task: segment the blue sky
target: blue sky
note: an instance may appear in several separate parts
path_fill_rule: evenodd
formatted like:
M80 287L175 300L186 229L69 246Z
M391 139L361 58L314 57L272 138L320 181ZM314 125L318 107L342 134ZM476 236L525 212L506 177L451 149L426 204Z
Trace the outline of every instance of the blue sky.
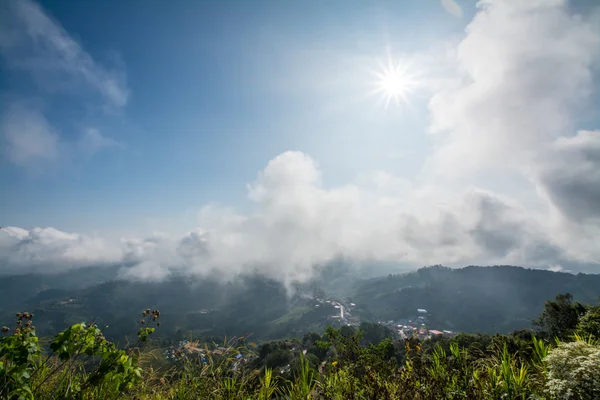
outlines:
M123 144L123 148L108 148L86 159L69 162L49 170L29 172L2 159L1 191L9 194L0 215L3 225L60 227L69 230L90 230L137 223L156 214L177 213L213 200L245 208L245 186L269 159L286 150L299 150L314 156L327 172L326 179L336 185L367 169L418 170L420 158L405 164L392 153L406 149L418 153L427 143L419 111L393 110L387 113L373 108L373 99L362 99L374 79L365 71L376 66L376 59L385 57L387 47L396 55L429 48L464 29L464 23L433 2L299 2L166 2L86 2L46 1L39 3L45 13L64 29L100 67L116 69L126 76L122 87L130 93L126 104L114 112L104 112L104 100L89 88L48 88L32 82L30 72L3 64L1 90L9 100L33 99L66 141L75 141L86 127L94 127L104 136Z
M545 267L572 264L586 269L600 261L600 254L586 243L600 233L594 157L583 155L595 148L600 124L597 114L598 9L593 2L539 1L433 1L162 1L80 2L74 1L6 1L0 20L0 74L2 150L0 161L0 225L16 227L13 236L46 243L40 237L60 237L60 250L93 237L94 249L113 249L112 242L135 236L142 243L157 232L171 237L168 248L193 237L218 253L217 248L248 252L290 232L280 255L249 255L250 264L278 261L310 265L347 252L356 258L406 259L406 263L504 261ZM384 107L381 94L369 94L381 84L388 58L406 69L405 100ZM324 250L304 235L329 238ZM344 236L338 227L341 220L346 232L363 232L365 237ZM426 261L430 246L446 249ZM210 262L229 265L235 261L216 257ZM583 244L576 232L584 225L586 236ZM114 259L121 259L128 250L118 249ZM453 238L464 237L464 244L450 244ZM147 269L168 271L170 267L153 266ZM308 258L291 256L303 251Z

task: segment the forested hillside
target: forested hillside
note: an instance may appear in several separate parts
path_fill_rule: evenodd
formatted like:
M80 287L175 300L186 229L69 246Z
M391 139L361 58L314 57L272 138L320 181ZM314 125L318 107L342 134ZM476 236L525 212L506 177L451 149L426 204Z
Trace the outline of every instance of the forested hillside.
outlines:
M586 303L595 303L600 297L600 275L573 274L506 266L481 267L473 266L457 269L435 266L400 275L391 275L359 282L352 297L353 301L367 309L380 319L385 320L406 317L414 314L417 307L428 310L430 324L445 329L467 332L507 333L513 330L530 327L532 319L541 312L545 300L551 298L557 293L570 293L579 301Z
M90 320L109 327L104 334L117 341L135 334L137 321L130 317L146 306L160 309L165 326L159 335L168 338L184 338L191 332L208 337L219 337L251 334L262 339L300 336L309 331L323 331L337 312L333 304L322 300L329 299L348 305L353 303L352 316L355 323L396 320L413 316L418 308L427 309L430 328L463 332L508 333L514 330L531 327L531 320L540 313L545 301L558 293L571 293L578 302L594 304L600 296L600 276L562 273L507 266L451 268L435 266L408 273L366 279L339 264L327 269L309 283L294 287L293 292L278 282L255 275L240 277L228 282L211 279L173 279L162 282L138 282L110 280L96 269L58 276L32 275L0 278L1 314L4 321L18 311L26 309L35 313L39 334L52 335L80 320Z

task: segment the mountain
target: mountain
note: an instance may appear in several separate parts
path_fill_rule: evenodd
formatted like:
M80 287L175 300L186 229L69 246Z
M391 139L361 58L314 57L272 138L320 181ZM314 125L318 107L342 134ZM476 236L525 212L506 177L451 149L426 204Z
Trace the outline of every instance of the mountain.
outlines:
M148 307L160 309L162 325L158 336L177 339L193 334L214 338L252 333L259 338L279 338L287 336L299 336L309 331L322 330L328 324L341 321L331 318L340 313L339 306L355 304L347 310L354 318L364 322L396 320L414 316L418 308L427 309L430 328L465 332L502 333L530 327L532 319L539 315L545 302L560 293L570 292L576 301L593 304L600 296L600 275L571 274L506 266L482 267L471 266L459 269L434 266L407 273L375 277L367 277L338 263L323 269L321 274L308 283L294 286L291 292L281 283L259 275L244 275L227 282L208 278L174 278L160 282L147 282L114 280L115 271L82 270L60 275L25 275L0 278L0 324L9 325L15 312L26 310L34 313L40 335L51 335L76 322L93 320L102 326L109 325L105 332L108 337L118 340L134 334L138 327L140 312Z
M428 310L429 324L437 329L443 329L468 332L495 333L507 333L514 330L531 327L531 320L540 313L546 300L552 299L559 293L571 293L576 301L584 303L596 303L600 295L600 275L573 274L508 266L481 267L473 266L457 269L453 269L440 266L432 266L409 273L371 279L359 282L356 286L351 296L352 301L373 313L374 317L383 320L391 320L413 316L418 308Z

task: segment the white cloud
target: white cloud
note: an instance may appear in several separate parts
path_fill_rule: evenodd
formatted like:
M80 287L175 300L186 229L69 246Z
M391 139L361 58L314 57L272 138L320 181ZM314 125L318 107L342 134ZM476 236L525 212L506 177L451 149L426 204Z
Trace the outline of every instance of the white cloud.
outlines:
M432 124L431 128L437 145L429 166L434 174L447 177L492 167L505 169L522 168L530 164L540 150L557 138L567 134L572 128L572 114L575 107L581 105L590 91L592 79L592 67L600 52L600 38L598 26L582 17L569 14L565 1L553 0L537 0L527 1L513 0L497 1L487 0L478 2L479 11L466 30L467 34L456 50L457 70L463 74L464 84L436 94L430 101Z
M460 18L463 16L463 12L461 7L456 1L452 0L441 0L441 4L444 9L450 14L458 18Z
M310 279L315 266L340 257L355 261L390 260L413 266L440 263L453 265L476 264L511 264L569 270L597 269L600 264L598 205L600 201L600 139L597 131L583 131L573 136L575 111L587 100L600 42L599 29L584 18L571 15L563 0L480 1L479 11L457 49L458 73L464 75L463 83L436 94L430 102L432 128L435 150L428 163L429 178L442 176L451 179L488 170L523 174L544 207L533 208L516 193L500 194L472 186L458 190L437 180L411 181L384 171L362 174L355 182L334 187L324 185L321 171L314 160L302 152L286 152L272 159L248 187L248 196L255 210L244 214L211 203L198 212L197 230L178 236L152 234L144 238L118 240L63 233L50 228L11 235L1 240L4 269L41 268L45 265L126 264L120 276L132 279L162 279L173 274L234 276L245 271L258 271L285 282Z
M0 232L0 262L3 266L2 274L34 272L47 273L94 265L103 265L122 261L121 251L117 246L102 238L63 232L53 228L35 228L28 231L14 227L4 227Z
M100 65L84 50L80 44L69 35L59 23L46 14L38 4L29 0L6 0L0 7L0 53L6 60L8 66L29 71L44 88L52 88L73 89L74 85L79 92L84 86L100 94L111 106L122 107L127 103L130 93L126 85L124 72L118 69L110 70Z
M272 160L249 187L249 197L256 203L256 211L242 216L229 209L210 205L199 210L197 230L181 236L155 235L140 239L112 240L60 232L51 228L33 230L27 235L18 235L1 253L8 254L3 264L11 270L30 267L39 270L46 264L65 266L122 262L130 266L122 270L121 276L130 279L161 279L172 274L232 277L244 272L257 271L287 283L308 280L313 274L315 266L341 257L358 262L373 260L391 260L414 266L436 263L454 264L515 262L546 267L550 261L563 260L563 252L546 236L540 223L528 217L524 210L509 200L480 190L469 190L461 195L449 196L441 201L428 192L407 194L404 189L404 182L388 174L375 174L370 182L363 177L362 183L324 189L320 181L321 174L312 158L298 152L286 152Z
M5 154L8 159L15 164L21 166L29 167L33 165L37 165L41 162L54 162L59 156L59 150L60 148L59 137L42 113L30 108L14 104L6 110L0 122L0 132L3 137L5 144Z
M553 265L548 268L549 271L556 272L563 272L563 267L560 265Z
M36 3L30 0L7 0L0 3L0 55L9 71L25 71L37 84L39 91L36 95L37 103L19 100L19 96L26 97L23 93L11 93L12 97L5 102L2 128L8 160L15 164L29 169L34 168L41 170L59 161L71 160L74 151L89 156L105 148L120 146L119 142L102 135L99 131L92 129L86 130L79 140L70 140L69 132L63 132L49 122L53 104L57 98L59 103L73 95L86 100L86 119L90 119L90 109L114 110L123 108L128 102L130 91L126 84L125 74L121 66L111 69L100 64L55 20ZM64 129L74 125L82 125L75 120L53 120L52 123ZM19 74L7 75L20 80ZM49 102L45 95L54 95ZM65 97L55 97L56 93Z

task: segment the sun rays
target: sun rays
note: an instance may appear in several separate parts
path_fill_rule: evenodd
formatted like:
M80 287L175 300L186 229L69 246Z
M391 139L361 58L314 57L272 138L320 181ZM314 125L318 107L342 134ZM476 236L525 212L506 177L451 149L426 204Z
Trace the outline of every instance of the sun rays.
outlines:
M392 101L399 107L403 104L409 105L408 96L418 87L418 81L416 76L411 72L409 62L400 60L396 62L389 53L386 62L380 62L379 69L370 71L375 78L374 83L375 88L370 93L370 94L379 96L379 103L383 103L386 110L388 109Z

